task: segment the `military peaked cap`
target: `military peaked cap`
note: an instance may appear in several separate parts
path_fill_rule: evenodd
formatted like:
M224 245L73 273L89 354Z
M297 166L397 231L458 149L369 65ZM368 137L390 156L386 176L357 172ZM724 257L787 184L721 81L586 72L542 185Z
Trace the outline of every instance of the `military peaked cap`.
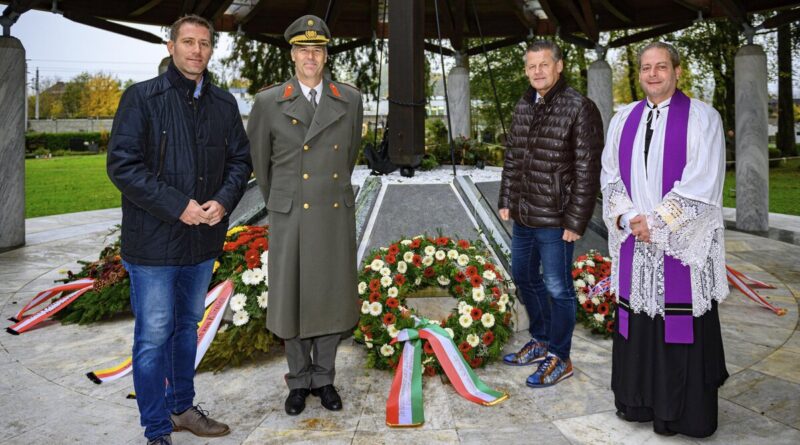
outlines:
M293 45L310 46L326 46L330 40L331 36L328 28L324 21L318 17L313 15L306 15L299 18L289 25L284 33L284 37L287 42Z

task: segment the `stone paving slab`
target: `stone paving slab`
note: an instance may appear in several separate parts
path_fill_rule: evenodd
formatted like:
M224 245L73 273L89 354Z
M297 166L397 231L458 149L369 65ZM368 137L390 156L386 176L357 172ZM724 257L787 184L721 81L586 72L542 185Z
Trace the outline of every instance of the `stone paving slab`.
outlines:
M759 443L800 444L800 374L800 333L797 329L799 291L796 264L800 264L800 252L792 245L728 230L726 243L729 264L779 287L761 293L790 312L781 318L755 305L736 291L719 307L730 378L720 391L719 429L713 437L700 441L685 437L663 438L652 433L652 424L629 424L616 418L610 388L610 340L599 338L577 326L573 342L574 376L551 389L533 390L523 384L533 369L493 364L477 372L489 385L509 391L511 398L496 407L481 407L461 399L441 378L424 378L426 424L417 429L389 429L385 424L385 405L392 374L364 368L365 351L349 339L343 341L337 359L337 384L344 399L344 411L332 413L321 407L317 398L309 397L307 410L295 418L283 413L285 363L280 346L263 360L216 374L203 372L196 376L197 402L234 428L230 436L212 439L197 438L188 433L175 433L174 444L364 444L547 443ZM19 336L0 334L0 443L17 444L42 443L144 443L135 401L124 397L133 390L130 377L101 385L92 384L84 375L88 371L118 363L130 353L133 318L123 317L89 326L61 325L57 321ZM115 223L113 210L87 215L59 216L56 222L41 218L28 224L45 234L52 229L59 236L42 236L43 242L0 254L0 305L0 319L14 314L20 306L79 259L94 259L104 244L103 235ZM527 340L524 331L514 335L505 350L514 351ZM100 214L110 218L105 228L97 223Z

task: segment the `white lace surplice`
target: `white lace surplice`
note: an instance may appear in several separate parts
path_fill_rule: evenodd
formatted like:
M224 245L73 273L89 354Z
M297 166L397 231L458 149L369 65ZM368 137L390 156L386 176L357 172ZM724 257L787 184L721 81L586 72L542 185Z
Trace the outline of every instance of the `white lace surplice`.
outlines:
M603 194L603 216L609 231L609 249L612 259L612 291L618 292L619 249L629 233L617 227L617 219L622 215L634 213L647 215L651 243L635 242L630 301L631 310L636 313L644 312L651 317L664 314L664 253L669 254L690 267L694 316L700 316L711 308L711 301L723 301L728 293L725 265L724 230L722 215L722 195L725 149L720 116L715 109L702 102L691 99L687 145L687 162L680 181L676 182L669 193L662 198L662 160L665 131L669 108L662 108L660 119L656 122L650 146L649 161L645 172L644 149L646 110L643 114L634 142L631 163L631 196L628 195L619 173L619 145L623 126L635 104L630 104L618 112L610 123L602 161L601 185Z

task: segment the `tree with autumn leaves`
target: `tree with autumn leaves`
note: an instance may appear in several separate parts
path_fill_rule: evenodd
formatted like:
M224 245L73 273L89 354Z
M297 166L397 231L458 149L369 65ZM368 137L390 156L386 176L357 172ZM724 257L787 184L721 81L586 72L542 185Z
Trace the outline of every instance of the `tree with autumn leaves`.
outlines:
M123 89L123 85L121 81L112 75L103 73L91 74L85 72L66 82L45 80L41 87L39 117L43 119L68 118L111 117L115 114ZM28 116L35 117L35 103L36 99L34 95L28 97Z

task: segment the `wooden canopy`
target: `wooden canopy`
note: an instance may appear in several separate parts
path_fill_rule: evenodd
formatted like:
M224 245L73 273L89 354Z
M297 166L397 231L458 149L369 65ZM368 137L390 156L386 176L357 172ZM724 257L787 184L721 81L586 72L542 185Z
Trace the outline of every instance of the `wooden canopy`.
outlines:
M635 28L653 28L640 38L649 38L688 26L698 18L727 18L744 23L748 13L780 9L785 10L771 22L771 26L800 19L800 8L790 9L800 4L798 0L426 0L425 5L424 38L437 38L435 6L438 6L442 34L455 50L462 50L464 38L487 37L508 39L505 44L515 43L533 35L556 35L588 47L598 43L599 32ZM358 38L363 45L376 36L386 37L389 28L382 22L382 0L136 0L122 1L86 0L0 0L0 4L10 5L3 11L2 24L10 26L20 14L31 9L57 12L74 21L156 43L162 41L161 37L113 22L127 22L161 26L167 26L183 14L194 13L212 20L219 31L240 31L255 39L283 46L282 33L289 23L301 15L313 14L326 18L334 37ZM633 37L610 46L620 46L638 39Z

